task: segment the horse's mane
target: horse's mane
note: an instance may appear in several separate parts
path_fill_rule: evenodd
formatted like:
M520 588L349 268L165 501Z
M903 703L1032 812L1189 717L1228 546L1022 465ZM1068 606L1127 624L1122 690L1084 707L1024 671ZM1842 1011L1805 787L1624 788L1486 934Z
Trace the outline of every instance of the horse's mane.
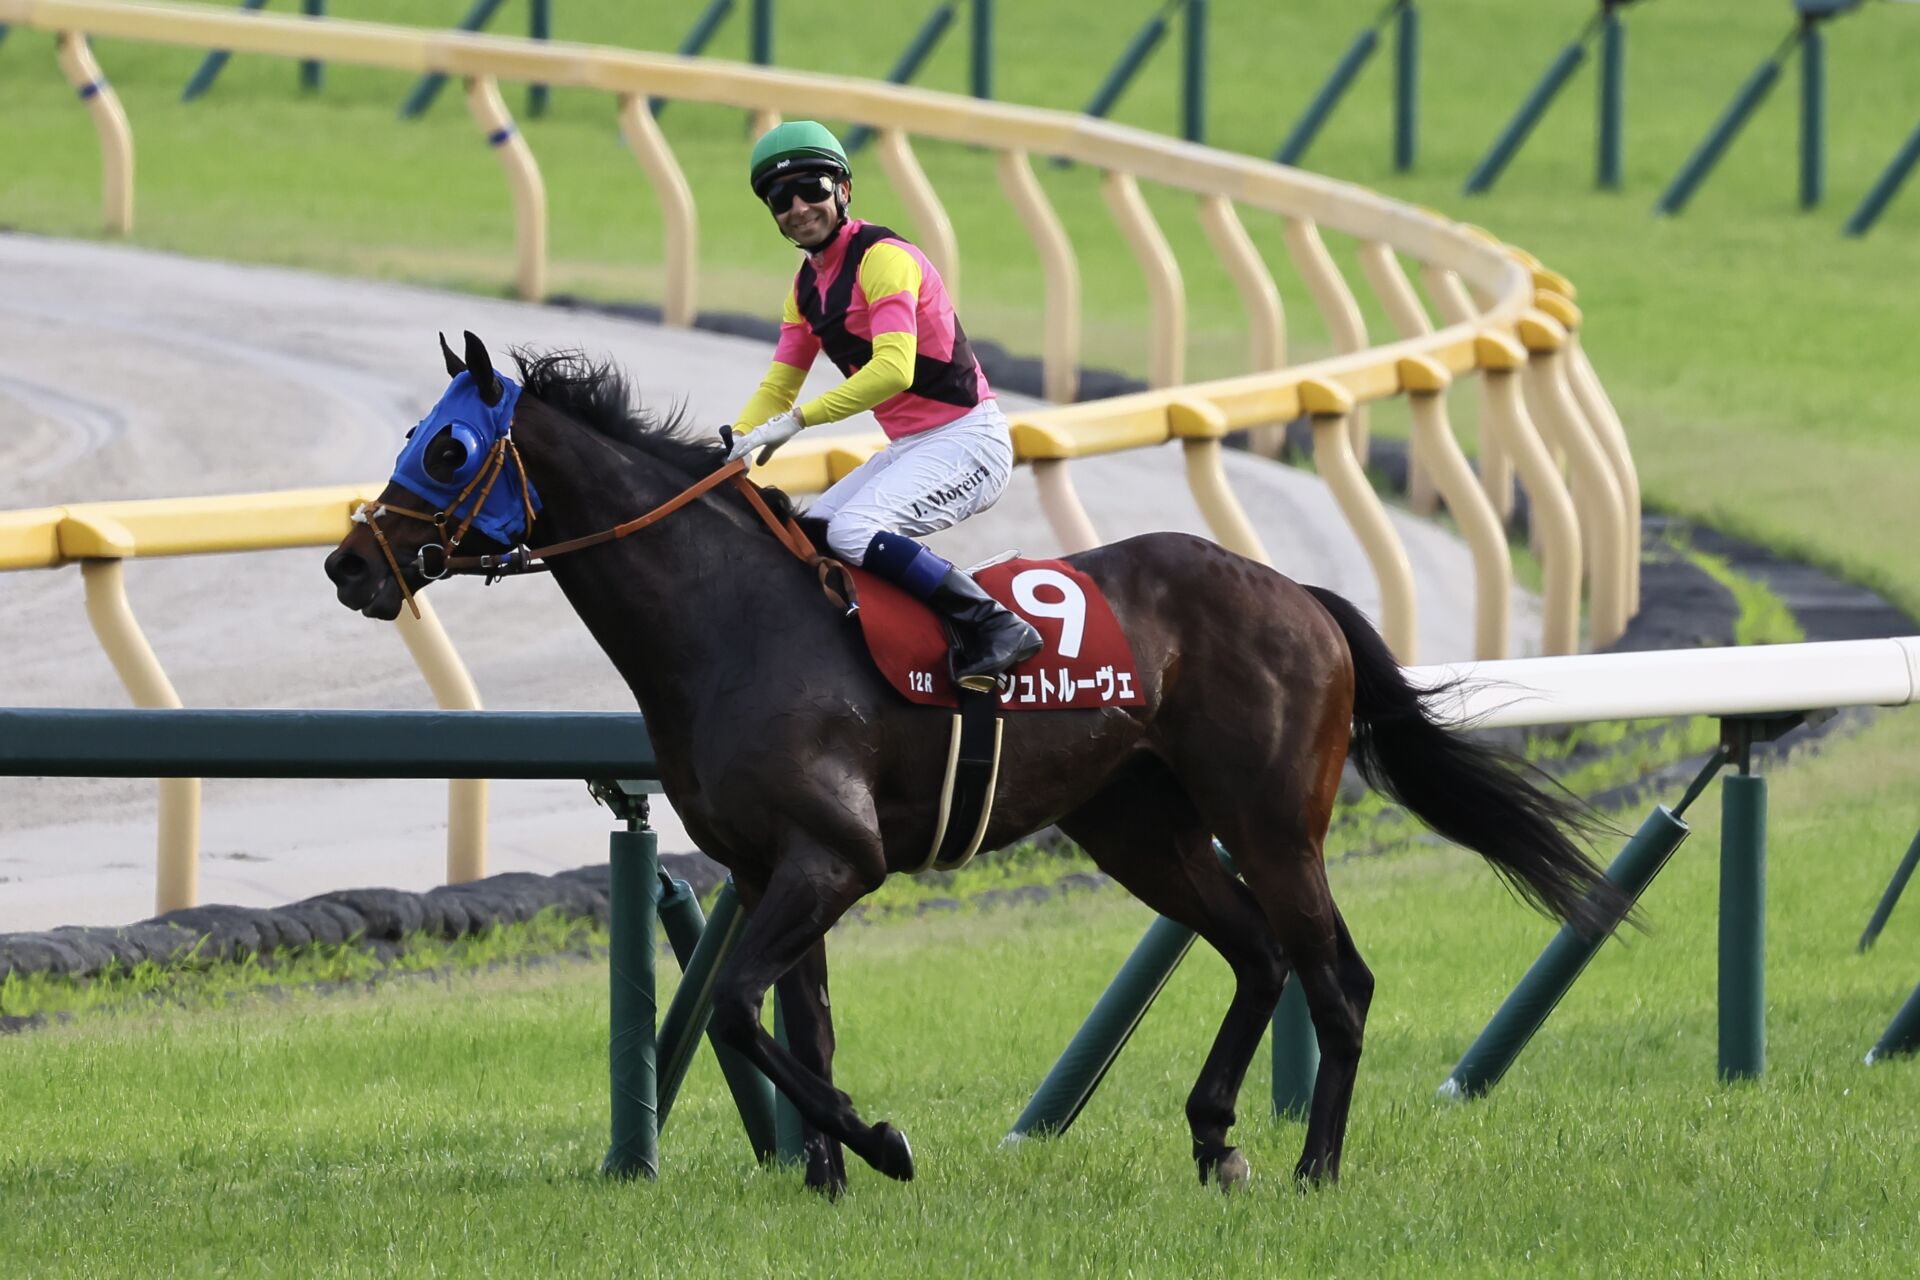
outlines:
M615 443L646 455L695 479L707 475L726 462L726 453L717 432L705 437L685 422L686 405L679 402L663 415L638 405L625 372L610 361L595 361L577 348L540 352L516 346L511 353L520 370L523 393ZM776 517L783 519L796 513L791 497L776 487L762 487L762 493ZM824 540L817 522L803 524L818 546ZM729 487L727 493L746 506Z

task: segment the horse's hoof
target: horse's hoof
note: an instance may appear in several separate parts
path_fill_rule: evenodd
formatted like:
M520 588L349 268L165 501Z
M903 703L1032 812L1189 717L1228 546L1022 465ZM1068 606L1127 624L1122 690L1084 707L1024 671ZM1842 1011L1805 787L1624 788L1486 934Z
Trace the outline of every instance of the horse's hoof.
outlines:
M838 1150L823 1139L808 1142L806 1150L805 1184L809 1189L823 1194L830 1200L836 1200L848 1187L843 1161L838 1158Z
M1302 1191L1331 1186L1338 1182L1338 1166L1324 1157L1311 1159L1303 1157L1296 1167L1294 1176Z
M1251 1177L1251 1166L1238 1148L1230 1148L1225 1156L1215 1163L1211 1172L1214 1183L1224 1193L1231 1193L1249 1182Z
M914 1165L911 1149L905 1134L888 1123L883 1122L874 1126L875 1155L868 1161L874 1168L886 1176L902 1182L912 1181L914 1174Z

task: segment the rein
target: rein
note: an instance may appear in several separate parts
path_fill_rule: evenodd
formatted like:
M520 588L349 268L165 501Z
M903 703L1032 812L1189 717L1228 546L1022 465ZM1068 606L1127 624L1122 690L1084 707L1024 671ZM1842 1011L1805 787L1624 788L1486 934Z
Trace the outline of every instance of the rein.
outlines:
M468 533L475 515L470 515L450 534L447 511L427 513L383 503L371 509L363 502L351 518L370 527L416 620L421 614L391 545L376 519L389 513L433 524L441 541L421 546L415 565L430 582L451 576L485 576L489 583L503 577L548 570L551 558L624 538L658 522L725 483L732 482L767 527L790 553L816 571L823 591L844 611L851 612L855 606L851 581L838 561L820 554L792 516L783 520L772 512L758 486L746 477L747 460L743 457L727 463L645 514L599 532L534 549L519 544L502 554L458 557L451 554ZM473 508L477 514L510 458L519 474L522 504L529 527L535 515L524 466L510 438L503 436L494 446L481 470L449 506L455 511L477 486L483 486ZM845 591L838 591L828 584L828 576L838 570ZM430 550L440 554L437 569L429 562Z

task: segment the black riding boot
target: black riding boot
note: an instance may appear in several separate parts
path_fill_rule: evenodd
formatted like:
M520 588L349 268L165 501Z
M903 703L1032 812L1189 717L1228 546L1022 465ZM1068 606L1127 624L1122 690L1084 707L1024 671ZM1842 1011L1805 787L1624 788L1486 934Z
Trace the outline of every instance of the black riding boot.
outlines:
M927 601L948 620L955 640L950 660L953 679L960 687L978 692L992 691L1000 674L1041 652L1043 641L1036 628L989 596L969 575L950 567Z
M1041 651L1043 640L1031 625L993 599L972 578L932 551L904 535L885 533L873 535L862 564L928 603L948 621L953 641L950 663L952 677L958 686L976 692L992 691L1000 674Z

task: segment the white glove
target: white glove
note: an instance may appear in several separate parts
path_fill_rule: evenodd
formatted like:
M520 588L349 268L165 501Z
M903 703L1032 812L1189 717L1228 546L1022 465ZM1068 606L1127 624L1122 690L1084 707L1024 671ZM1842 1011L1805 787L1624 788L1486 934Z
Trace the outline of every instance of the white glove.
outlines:
M735 433L727 461L731 462L748 454L757 449L761 451L754 465L765 465L776 450L804 428L805 424L796 410L789 410L744 433Z

